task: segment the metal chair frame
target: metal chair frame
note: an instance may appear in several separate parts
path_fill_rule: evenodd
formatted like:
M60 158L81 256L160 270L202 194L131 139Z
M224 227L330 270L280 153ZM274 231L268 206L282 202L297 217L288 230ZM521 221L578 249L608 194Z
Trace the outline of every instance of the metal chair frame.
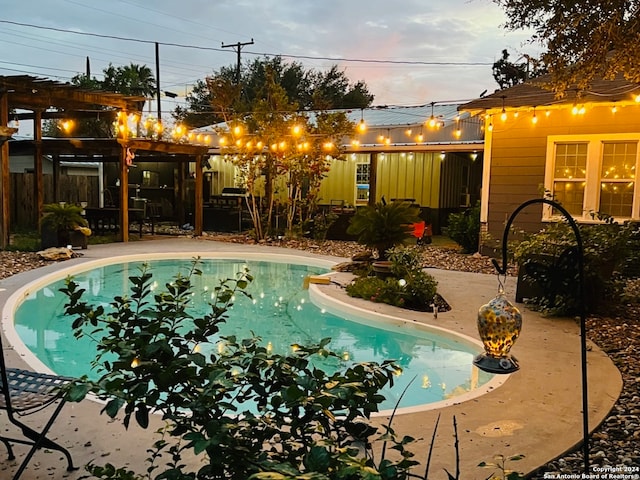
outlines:
M76 470L69 452L66 448L48 438L47 434L64 406L65 402L63 387L74 379L55 375L39 373L27 370L6 367L4 354L0 352L0 388L2 395L0 399L0 410L5 410L9 421L21 430L24 438L14 438L0 435L0 442L4 443L7 449L9 461L15 459L12 443L17 444L30 445L31 448L13 476L13 480L17 480L22 474L36 451L41 448L46 448L62 452L67 460L67 471ZM53 412L46 424L39 432L20 421L17 417L30 415L55 404ZM3 343L0 338L0 350Z

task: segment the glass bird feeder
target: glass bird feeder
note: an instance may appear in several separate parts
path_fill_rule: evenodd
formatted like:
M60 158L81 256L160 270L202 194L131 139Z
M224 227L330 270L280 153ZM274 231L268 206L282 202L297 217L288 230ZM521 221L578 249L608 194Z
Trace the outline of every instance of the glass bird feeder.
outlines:
M522 323L522 316L519 310L505 296L501 287L498 294L488 303L479 308L477 322L479 334L484 346L485 352L477 356L473 363L480 369L491 373L506 374L519 370L518 360L509 354L511 348L520 334Z

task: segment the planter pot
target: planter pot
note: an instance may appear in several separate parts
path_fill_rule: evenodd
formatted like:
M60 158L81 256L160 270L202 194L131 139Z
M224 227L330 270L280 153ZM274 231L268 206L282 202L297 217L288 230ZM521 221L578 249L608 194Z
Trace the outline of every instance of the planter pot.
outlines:
M69 232L69 244L72 245L72 248L76 248L87 249L87 237L82 232L73 230Z
M65 247L70 244L74 248L87 249L87 237L82 233L76 230L60 232L52 230L49 226L43 226L41 232L41 248L44 249L52 247Z
M385 279L393 276L391 269L392 261L377 261L372 263L372 268L375 274L378 278Z

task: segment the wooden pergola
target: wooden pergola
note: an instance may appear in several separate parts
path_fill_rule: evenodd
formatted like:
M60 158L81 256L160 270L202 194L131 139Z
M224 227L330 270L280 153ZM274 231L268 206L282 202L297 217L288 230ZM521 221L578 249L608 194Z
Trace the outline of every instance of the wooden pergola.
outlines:
M148 152L153 155L165 156L184 165L195 161L195 200L194 225L196 234L202 234L203 200L203 188L202 161L208 150L206 146L184 144L141 138L103 138L99 139L75 138L42 139L42 119L67 117L72 118L86 118L109 115L115 117L118 112L138 113L146 98L138 96L131 96L108 92L87 90L68 84L30 76L0 76L0 127L8 127L10 113L21 110L29 112L19 114L20 119L34 119L34 148L35 200L38 219L42 216L43 200L43 178L42 159L44 155L76 155L81 157L92 156L92 161L117 158L119 162L120 184L126 186L128 182L127 152ZM0 202L1 206L0 225L0 248L4 248L9 244L10 224L10 179L8 142L2 141L0 153ZM129 240L128 193L126 188L121 188L119 201L121 241Z

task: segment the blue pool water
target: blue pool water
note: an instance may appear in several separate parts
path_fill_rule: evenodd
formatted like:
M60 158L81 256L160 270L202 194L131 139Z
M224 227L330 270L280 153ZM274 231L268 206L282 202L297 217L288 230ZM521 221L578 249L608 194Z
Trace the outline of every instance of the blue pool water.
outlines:
M326 268L298 264L239 259L202 259L199 267L203 273L193 278L196 305L198 298L210 299L212 289L219 284L219 279L232 278L246 266L254 278L248 289L253 299L238 295L226 323L222 325L220 335L248 339L254 331L274 353L286 353L292 344L309 344L330 336L332 340L329 347L344 360L321 366L331 372L342 366L336 363L393 360L403 369L394 387L383 392L386 398L382 408L392 409L405 388L410 384L399 407L413 407L452 398L480 387L491 379L492 375L479 371L472 365L472 360L481 348L452 336L446 336L415 328L402 328L364 320L344 318L328 313L311 302L303 284L305 276L326 273ZM72 319L63 315L63 306L67 299L59 290L64 284L64 278L30 293L15 311L15 330L24 343L48 368L59 374L72 376L97 375L90 366L96 352L94 344L87 338L75 339L71 327ZM98 266L84 272L74 274L74 279L86 292L86 302L107 306L114 296L128 293L129 277L138 274L143 261ZM187 274L191 259L148 260L156 286L160 289L179 272ZM195 309L203 313L209 311L205 301Z

